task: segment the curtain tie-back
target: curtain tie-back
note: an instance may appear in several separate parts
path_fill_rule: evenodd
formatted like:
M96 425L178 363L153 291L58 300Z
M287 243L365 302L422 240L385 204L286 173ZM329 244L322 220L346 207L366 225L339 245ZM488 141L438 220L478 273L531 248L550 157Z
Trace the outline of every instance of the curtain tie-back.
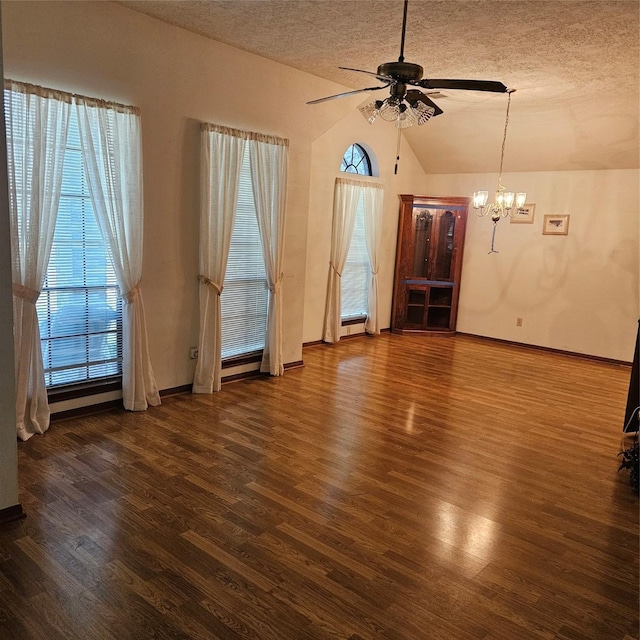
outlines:
M140 292L140 282L138 282L131 290L126 293L121 295L122 299L124 299L126 303L130 304L139 296Z
M269 289L272 294L275 294L279 292L281 288L281 284L283 279L283 275L281 274L280 276L273 285L269 285Z
M221 294L223 290L223 286L219 285L203 275L199 275L199 281L206 285L211 287L216 291L218 295L222 295Z
M12 283L12 292L15 296L33 304L36 304L40 294L40 291L31 288L24 285Z
M338 271L333 261L330 261L330 267L334 270L336 274L340 277L342 276L341 272Z

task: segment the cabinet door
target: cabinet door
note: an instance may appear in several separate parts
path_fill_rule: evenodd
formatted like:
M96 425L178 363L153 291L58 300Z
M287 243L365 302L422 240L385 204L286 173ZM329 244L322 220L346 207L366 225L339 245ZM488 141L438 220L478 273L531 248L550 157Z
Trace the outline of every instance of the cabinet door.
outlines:
M408 237L410 244L406 251L405 276L414 279L423 278L429 281L453 281L453 263L455 246L454 241L456 225L456 214L449 210L423 206L415 206L412 212L411 228Z
M426 329L435 331L448 330L452 329L452 314L451 316L453 293L454 290L452 285L441 286L435 285L431 285L429 289L428 307L426 317Z
M406 288L406 304L403 324L406 329L420 330L425 328L427 321L427 316L429 296L429 287L417 285L415 286L408 285Z
M438 281L453 281L454 238L456 223L456 216L452 211L446 210L436 212L436 223L433 228L432 233L432 238L430 242L432 256L430 260L430 267L428 275L429 280Z
M407 252L408 257L412 257L411 263L412 269L408 272L408 276L412 278L422 278L429 279L429 272L431 264L431 235L433 227L434 217L433 212L429 209L421 207L414 207L412 217L412 252Z

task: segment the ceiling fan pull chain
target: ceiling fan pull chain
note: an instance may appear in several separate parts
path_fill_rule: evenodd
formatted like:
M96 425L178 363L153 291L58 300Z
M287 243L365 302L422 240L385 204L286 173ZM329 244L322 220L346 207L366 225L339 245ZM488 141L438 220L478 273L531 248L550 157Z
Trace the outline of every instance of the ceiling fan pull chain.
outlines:
M400 127L397 130L397 142L396 157L396 161L394 171L394 175L397 175L398 166L400 157L401 132L401 131Z

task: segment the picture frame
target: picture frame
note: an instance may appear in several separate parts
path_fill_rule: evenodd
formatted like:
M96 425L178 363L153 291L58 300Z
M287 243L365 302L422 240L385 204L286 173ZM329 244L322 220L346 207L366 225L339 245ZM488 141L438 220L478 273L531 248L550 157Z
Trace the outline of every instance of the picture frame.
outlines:
M544 215L544 220L542 234L545 235L568 235L569 222L570 216L568 215L551 215Z
M534 222L535 206L537 206L533 203L526 203L521 207L516 208L516 212L510 217L510 223L526 223L530 224Z

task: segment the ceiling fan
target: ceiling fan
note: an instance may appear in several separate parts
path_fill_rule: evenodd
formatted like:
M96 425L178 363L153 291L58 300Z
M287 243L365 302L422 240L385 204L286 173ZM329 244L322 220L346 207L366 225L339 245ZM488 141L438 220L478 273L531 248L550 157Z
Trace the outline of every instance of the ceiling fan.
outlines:
M362 73L373 76L383 83L381 86L370 87L346 92L310 101L306 104L313 104L370 91L376 91L388 88L391 96L383 100L375 100L359 107L362 114L371 124L379 116L383 119L395 123L400 130L416 123L420 126L443 112L429 97L430 93L425 93L419 89L437 90L439 89L480 91L505 93L509 90L502 82L481 80L445 79L423 79L423 69L420 65L404 61L404 48L407 16L408 0L404 0L404 7L400 54L397 62L381 63L376 73L347 67L339 67L340 69Z

